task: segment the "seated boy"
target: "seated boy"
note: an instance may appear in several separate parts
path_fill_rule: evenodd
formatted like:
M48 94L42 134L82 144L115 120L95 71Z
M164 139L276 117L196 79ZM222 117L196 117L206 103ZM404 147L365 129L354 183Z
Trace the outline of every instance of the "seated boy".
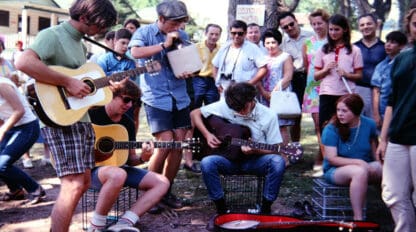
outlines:
M124 230L133 231L140 231L133 227L142 215L159 202L166 193L169 187L169 181L162 175L142 169L134 167L148 160L153 152L153 146L150 144L143 143L141 156L137 157L135 149L130 149L127 164L120 167L116 166L107 166L95 167L91 172L92 187L100 190L94 214L88 231L104 231L106 223L106 217L112 206L117 199L120 191L125 186L139 189L143 191L137 201L132 205L131 209L125 212L116 224L107 229L114 231L120 231ZM112 101L106 105L89 111L92 123L99 125L120 124L127 129L129 136L129 141L135 141L135 133L132 120L124 114L134 103L134 99L140 98L140 91L136 84L129 80L125 84L124 88L119 89L114 92Z
M225 92L225 99L210 104L194 110L191 113L192 122L200 131L207 141L207 144L212 148L217 148L222 142L206 128L202 118L206 118L213 114L227 120L231 123L247 126L251 132L251 141L270 144L277 144L282 142L276 115L268 108L258 103L255 99L257 92L254 86L245 82L240 82L229 86ZM271 214L271 206L277 197L283 177L285 169L285 161L280 155L276 154L272 151L252 148L248 146L241 146L241 150L243 155L235 159L231 159L219 154L212 154L202 159L201 164L202 176L208 191L209 197L214 201L218 214L225 213L227 209L224 198L224 192L221 186L220 179L220 174L230 175L234 174L247 173L256 175L265 176L261 213L267 214Z

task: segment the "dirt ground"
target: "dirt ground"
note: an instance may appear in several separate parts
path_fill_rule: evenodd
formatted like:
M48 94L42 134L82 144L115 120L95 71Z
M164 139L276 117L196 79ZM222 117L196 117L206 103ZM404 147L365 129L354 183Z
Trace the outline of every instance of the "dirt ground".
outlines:
M200 175L193 174L181 169L178 174L174 184L173 191L179 196L186 199L187 206L177 210L165 210L162 214L156 215L146 214L141 217L138 227L142 232L187 232L206 231L205 226L209 219L214 213L214 206L208 198L205 186ZM58 193L60 185L59 181L51 165L41 166L40 162L42 151L42 144L35 144L31 151L35 168L23 170L40 182L46 191L47 197L45 201L32 206L26 205L24 201L0 202L0 232L49 232L50 220L50 213ZM305 151L302 161L286 170L278 198L274 203L272 207L273 214L280 215L290 215L294 210L293 206L296 201L302 202L306 200L311 202L312 194L312 164L318 148L313 131L312 121L307 118L302 120L304 124L303 128L305 135L301 142ZM367 220L373 221L380 224L382 232L393 231L393 223L388 210L380 199L379 189L373 188L368 195L367 202ZM80 202L73 217L70 232L78 232L83 231L81 202ZM141 133L137 134L139 139L150 138L143 120L141 120ZM94 207L92 203L88 207L87 222L90 218ZM0 180L0 194L7 191L6 186ZM21 161L17 161L17 166L22 167ZM120 214L124 210L120 208ZM126 203L119 203L120 206ZM87 202L91 202L90 197Z
M205 231L205 227L208 220L214 213L214 208L207 196L205 187L200 176L188 172L181 169L178 174L178 178L174 186L174 191L180 196L186 200L187 206L177 210L172 210L166 207L162 214L156 215L146 214L141 218L138 226L141 231L175 232L194 231ZM5 232L44 232L49 231L50 219L50 213L59 192L59 179L55 176L55 171L50 165L42 166L40 161L41 157L41 144L35 144L31 151L32 159L35 167L31 169L24 169L27 173L40 182L46 191L47 196L44 201L35 205L27 205L25 200L5 202L0 202L0 231ZM70 230L74 232L83 230L82 219L82 208L80 202L77 207ZM7 187L0 181L0 192L7 192ZM88 207L88 220L93 210L93 206L86 204ZM18 160L17 165L22 168L22 164ZM115 214L114 209L110 213ZM88 195L92 196L93 192ZM121 205L126 203L118 203Z

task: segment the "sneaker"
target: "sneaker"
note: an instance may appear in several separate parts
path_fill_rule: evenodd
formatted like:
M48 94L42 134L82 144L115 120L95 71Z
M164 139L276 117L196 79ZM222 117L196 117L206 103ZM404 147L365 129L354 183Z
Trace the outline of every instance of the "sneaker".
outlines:
M182 203L181 199L177 198L174 194L170 193L167 193L162 199L162 203L163 203L170 207L174 209L178 209L183 207L183 203Z
M23 162L23 167L27 169L33 168L34 167L32 162L31 159L23 159L22 164Z
M44 190L40 185L39 187L35 192L31 193L28 194L29 204L32 205L36 204L42 201L46 196L46 192Z
M127 224L116 224L111 226L105 231L118 232L140 232L140 230L139 229L134 227Z

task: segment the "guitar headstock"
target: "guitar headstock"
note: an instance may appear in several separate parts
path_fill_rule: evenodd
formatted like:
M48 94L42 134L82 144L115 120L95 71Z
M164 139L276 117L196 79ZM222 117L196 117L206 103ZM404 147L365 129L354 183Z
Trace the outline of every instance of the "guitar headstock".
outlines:
M301 160L304 151L302 145L298 142L292 142L281 146L281 147L280 151L287 156L290 163L293 164L294 164Z
M159 61L148 60L146 61L145 62L145 67L147 72L151 75L157 75L158 73L161 69L161 63L160 65Z
M200 152L201 148L201 145L200 138L188 138L190 139L185 139L182 143L181 147L190 151L193 153L197 153Z

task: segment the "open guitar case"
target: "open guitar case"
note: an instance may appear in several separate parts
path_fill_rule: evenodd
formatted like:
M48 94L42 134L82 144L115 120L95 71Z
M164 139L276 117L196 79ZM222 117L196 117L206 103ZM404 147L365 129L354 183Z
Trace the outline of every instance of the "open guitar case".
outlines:
M349 232L370 232L379 231L380 227L377 223L366 221L352 221L346 222L331 220L316 220L310 221L297 218L291 216L275 215L254 214L242 213L228 213L217 215L214 220L214 231L221 232L250 231L285 231L308 232L338 232L342 231ZM243 229L237 227L241 220L242 224L244 220L255 221L265 224ZM237 228L224 228L223 225L227 223L231 223L235 222ZM348 225L355 224L353 228L348 226ZM231 225L226 227L232 227Z

